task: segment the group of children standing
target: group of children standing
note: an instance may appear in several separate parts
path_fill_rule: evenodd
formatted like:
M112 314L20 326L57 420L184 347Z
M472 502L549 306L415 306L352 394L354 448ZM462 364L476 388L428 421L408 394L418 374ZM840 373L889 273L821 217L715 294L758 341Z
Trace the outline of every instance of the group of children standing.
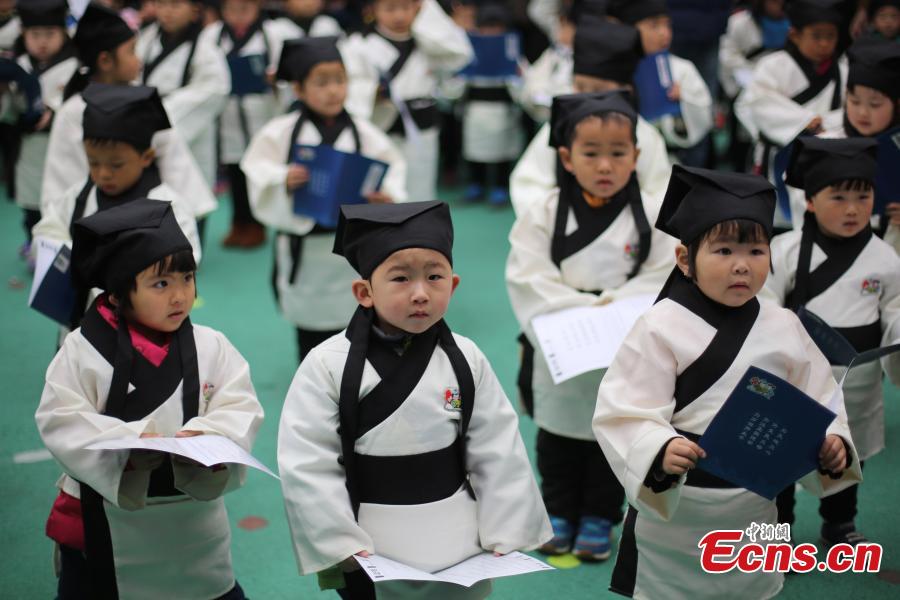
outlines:
M571 54L548 49L548 86L530 98L550 116L512 172L510 191L516 216L505 274L510 301L522 332L519 395L537 425L537 486L518 431L517 415L476 343L453 333L443 319L456 285L450 207L435 200L438 142L436 86L473 57L468 37L434 0L373 0L371 29L342 39L328 21L311 16L266 20L257 0L222 0L220 22L203 26L199 1L156 0L156 23L137 33L113 10L91 2L68 39L64 1L38 0L18 4L25 47L19 66L40 76L45 109L22 149L41 176L17 187L16 199L32 201L28 230L38 239L71 246L76 305L60 350L50 366L36 419L43 440L65 471L46 529L58 547L59 597L136 597L244 598L231 568L230 533L222 496L244 483L244 469L230 463L209 467L153 451L86 450L91 443L123 437L223 435L249 450L263 417L246 362L221 333L190 323L205 218L217 205L212 188L218 163L226 166L235 205L235 245L275 229L273 284L280 311L296 329L300 363L281 413L277 459L298 568L346 598L398 597L485 598L491 582L465 587L403 581L373 585L352 557L377 553L426 570L437 571L478 553L533 549L601 561L613 555L613 527L623 522L611 590L630 596L771 597L782 587L782 573L703 574L696 543L708 531L793 520L793 485L772 502L698 468L700 437L749 366L763 367L838 412L819 449L820 470L800 480L821 501L822 537L828 544L864 542L854 523L863 463L884 448L882 372L900 382L895 356L854 370L840 392L831 366L794 313L806 308L826 320L861 352L900 340L900 257L878 234L897 237L895 204L873 226L878 136L897 125L900 46L888 34L856 41L847 60L837 55L838 22L832 0L792 0L787 7L786 43L733 80L741 88L734 109L758 145L757 174L727 173L668 162L689 156L711 129L711 98L694 65L672 55L670 96L682 112L650 124L639 115L634 75L642 56L667 51L672 29L664 1L584 3L560 21L560 35L571 34ZM533 318L564 308L602 305L644 293L658 296L655 305L636 322L610 367L555 385L534 336ZM311 180L309 171L295 161L295 145L324 145L386 162L384 184L360 205L342 207L336 227L293 213L292 194ZM785 181L793 190L789 212L778 221L772 164L778 147L793 143ZM779 27L760 21L762 40Z

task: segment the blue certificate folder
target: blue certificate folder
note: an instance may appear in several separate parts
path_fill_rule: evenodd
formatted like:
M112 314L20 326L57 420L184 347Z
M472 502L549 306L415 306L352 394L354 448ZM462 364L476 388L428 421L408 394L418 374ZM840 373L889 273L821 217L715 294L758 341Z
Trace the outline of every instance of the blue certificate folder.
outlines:
M900 151L900 126L878 136L878 164L875 181L875 206L872 213L883 215L887 204L893 202L900 202Z
M310 146L298 144L294 146L294 163L304 165L309 172L309 179L307 183L296 190L294 194L294 213L312 218L319 224L326 227L337 227L340 204L361 204L366 202L366 195L379 189L388 168L386 163L368 158L362 155L342 152L328 145Z
M0 82L15 84L18 90L25 98L26 109L20 118L20 123L27 126L31 126L37 123L44 111L40 81L35 75L24 70L14 59L3 56L0 60Z
M825 436L825 431L836 415L826 408L786 381L762 369L751 366L747 371L708 427L698 444L707 452L707 458L699 460L698 467L771 500L785 488L819 467L818 454Z
M462 78L510 78L518 76L518 61L520 54L520 40L517 33L508 33L500 35L488 35L468 34L474 51L474 57L471 63L458 73Z
M876 348L859 353L847 339L818 316L804 307L799 310L797 315L810 337L832 365L848 366L848 370L853 367L863 364L900 351L900 344L893 344Z
M672 77L668 52L661 52L644 57L639 63L634 78L639 100L639 111L642 117L649 121L655 121L666 115L680 116L681 111L679 102L670 100L666 94L674 82Z
M261 54L233 56L227 57L232 83L232 95L240 96L266 93L271 89L266 78L267 58Z
M34 285L38 287L32 291L30 306L34 309L57 322L66 326L70 324L75 300L75 291L72 285L70 273L71 251L67 246L62 246L56 254L42 278L38 280L40 274L36 271Z

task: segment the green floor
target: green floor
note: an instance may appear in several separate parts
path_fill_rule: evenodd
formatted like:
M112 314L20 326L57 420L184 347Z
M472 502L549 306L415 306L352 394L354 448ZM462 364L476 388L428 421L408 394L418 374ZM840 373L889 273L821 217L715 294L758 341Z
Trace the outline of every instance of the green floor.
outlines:
M16 252L22 240L19 209L0 198L0 273L6 282L0 294L0 379L9 383L0 431L0 494L7 554L0 576L0 597L14 599L52 599L56 585L51 565L51 542L43 535L44 521L55 494L54 483L60 471L52 460L25 461L40 458L41 443L32 420L41 393L45 368L53 356L55 328L49 320L25 307L31 278ZM276 314L268 282L271 260L270 246L250 252L224 251L217 242L224 234L228 211L225 207L210 219L206 252L198 282L203 304L192 313L193 321L222 330L250 362L256 389L267 414L253 453L274 468L277 425L283 398L296 367L293 329ZM511 210L454 204L453 214L456 227L455 263L462 280L447 319L455 330L474 339L490 359L508 394L514 397L517 328L505 292L502 272L508 248L506 236L513 219ZM245 487L227 497L234 532L233 555L238 579L253 599L337 597L318 592L314 578L297 575L277 481L253 471ZM813 574L790 577L782 597L888 598L900 592L891 582L900 583L900 520L895 503L900 499L900 480L891 476L900 470L900 424L899 393L893 388L889 395L887 436L893 447L867 463L867 481L861 492L862 515L857 519L862 531L885 546L882 574ZM553 597L563 599L606 597L611 567L610 562L496 581L494 597L524 599ZM805 494L799 494L799 522L794 531L795 541L816 541L818 528L815 500ZM529 450L533 447L534 425L524 417L520 427ZM268 525L252 530L237 525L247 517L261 517Z

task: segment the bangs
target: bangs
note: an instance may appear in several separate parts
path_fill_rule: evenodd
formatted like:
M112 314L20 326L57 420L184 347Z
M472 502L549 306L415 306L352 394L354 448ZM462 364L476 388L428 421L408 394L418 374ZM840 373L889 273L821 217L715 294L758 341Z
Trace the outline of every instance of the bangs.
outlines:
M637 146L636 122L623 113L614 111L604 111L602 112L590 113L579 120L571 124L569 128L565 139L567 147L571 148L577 133L577 127L582 123L590 119L596 119L603 123L612 122L627 127L630 133L632 143Z
M869 192L874 189L873 181L860 179L850 179L837 182L830 185L831 189L835 191L846 191Z
M703 235L700 241L706 241L710 243L721 241L730 241L740 243L763 243L768 244L770 239L764 227L758 222L747 219L735 219L716 224Z
M191 249L185 249L165 257L159 261L153 266L156 276L161 276L173 273L187 273L196 271L197 266Z

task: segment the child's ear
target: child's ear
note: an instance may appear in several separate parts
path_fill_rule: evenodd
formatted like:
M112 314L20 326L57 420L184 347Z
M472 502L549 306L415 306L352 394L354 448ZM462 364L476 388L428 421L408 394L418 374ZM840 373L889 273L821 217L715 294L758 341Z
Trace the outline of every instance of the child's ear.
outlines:
M451 296L458 286L460 282L460 277L458 274L454 273L452 276L451 283L452 287L451 288Z
M109 293L108 298L109 302L114 308L118 308L119 302L115 295Z
M371 308L374 303L370 282L367 280L361 279L357 279L352 282L351 289L354 296L358 303L365 308Z
M303 101L305 96L303 91L303 87L301 82L294 81L291 85L294 92L295 97L299 100Z
M641 152L640 148L635 145L635 149L634 160L636 164L638 160Z
M155 149L151 147L146 149L141 155L141 159L142 167L145 168L149 167L155 159Z
M796 45L800 37L800 30L790 26L788 33L788 39Z
M676 264L685 276L690 277L690 265L688 249L684 244L678 244L675 250Z
M115 62L114 55L109 51L101 51L98 55L96 61L96 65L98 73L106 73L112 71L115 67Z
M561 145L558 149L558 153L563 166L566 171L570 173L574 173L574 167L571 158L571 152L570 148Z

